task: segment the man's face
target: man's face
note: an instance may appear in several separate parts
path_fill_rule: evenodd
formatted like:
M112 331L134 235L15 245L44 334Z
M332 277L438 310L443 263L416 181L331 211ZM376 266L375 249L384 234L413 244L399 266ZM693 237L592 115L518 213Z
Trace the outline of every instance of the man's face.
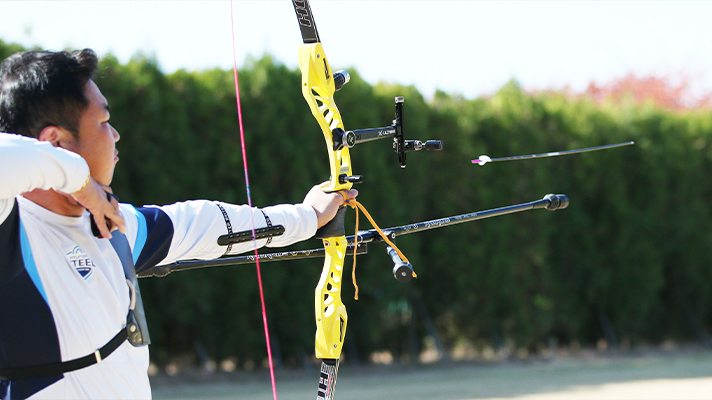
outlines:
M120 137L118 133L109 123L109 106L107 101L93 81L89 80L85 87L85 95L90 104L81 117L79 125L79 140L74 140L64 148L82 156L86 161L90 169L90 174L98 183L109 186L112 180L115 166L118 161L118 151L114 146Z

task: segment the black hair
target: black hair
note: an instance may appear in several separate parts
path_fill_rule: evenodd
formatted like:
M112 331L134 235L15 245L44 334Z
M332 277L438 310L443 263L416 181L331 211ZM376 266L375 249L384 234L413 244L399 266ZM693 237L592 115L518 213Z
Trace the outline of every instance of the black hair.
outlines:
M32 51L17 53L4 60L0 66L0 132L14 133L30 137L38 138L42 130L48 126L57 126L68 130L77 138L80 118L89 105L89 101L85 95L86 82L90 81L98 68L98 57L92 49L84 49L69 53L65 51Z

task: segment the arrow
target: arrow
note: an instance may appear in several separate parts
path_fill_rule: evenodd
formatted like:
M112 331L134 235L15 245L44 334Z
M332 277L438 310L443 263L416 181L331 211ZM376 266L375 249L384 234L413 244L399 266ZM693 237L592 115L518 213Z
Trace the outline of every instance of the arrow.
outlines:
M539 154L516 156L497 158L493 159L486 155L482 155L477 159L471 161L482 166L489 162L500 161L518 160L538 158L558 156L561 155L572 154L600 150L624 146L633 145L635 141L630 141L628 142L587 148L564 151L552 152Z

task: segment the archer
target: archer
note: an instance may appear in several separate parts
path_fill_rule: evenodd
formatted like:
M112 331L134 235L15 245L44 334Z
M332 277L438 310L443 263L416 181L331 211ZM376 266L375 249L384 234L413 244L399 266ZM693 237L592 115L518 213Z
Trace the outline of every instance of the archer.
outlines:
M282 247L314 236L317 229L332 219L345 198L340 193L325 193L316 185L300 204L282 204L261 209L205 200L190 201L164 206L137 207L119 202L110 187L119 152L115 149L121 135L110 125L109 103L92 79L97 69L98 58L90 48L71 53L43 51L22 52L9 57L0 66L0 133L0 145L0 305L0 397L5 398L93 399L98 398L151 398L148 374L150 338L142 308L136 274L181 259L213 259L223 255L244 252L254 248L247 241L220 247L216 240L219 236L250 229L252 218L256 228L282 224L284 234L254 241L257 246ZM352 200L358 194L355 190L347 190L344 196Z

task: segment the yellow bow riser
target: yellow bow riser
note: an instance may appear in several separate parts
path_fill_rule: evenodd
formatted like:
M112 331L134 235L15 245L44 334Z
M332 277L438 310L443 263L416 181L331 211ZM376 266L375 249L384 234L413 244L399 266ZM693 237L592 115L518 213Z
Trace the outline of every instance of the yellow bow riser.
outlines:
M331 176L329 185L321 189L328 193L352 188L352 182L340 180L340 176L348 177L352 175L349 151L347 147L337 150L332 149L334 141L332 131L337 128L344 129L340 113L334 101L335 85L332 72L320 43L300 45L299 50L300 68L302 72L302 93L321 129L328 149ZM315 343L316 356L321 359L339 359L342 350L347 321L347 313L341 298L342 275L347 243L345 236L342 234L335 237L322 237L326 254L325 261L320 280L315 290L315 312L317 329Z
M315 290L315 314L317 327L315 345L316 357L320 359L339 359L342 350L348 317L345 307L341 299L342 274L347 242L344 236L337 238L328 238L323 240L326 252L325 262L319 282Z
M333 192L351 188L353 184L349 182L340 182L339 176L352 176L349 149L345 147L339 150L333 150L333 138L332 131L337 128L344 129L340 113L334 101L335 86L332 72L325 55L321 43L303 44L299 48L299 59L302 76L302 93L310 108L313 115L318 122L324 135L328 150L331 177L329 186L324 188L324 192Z

